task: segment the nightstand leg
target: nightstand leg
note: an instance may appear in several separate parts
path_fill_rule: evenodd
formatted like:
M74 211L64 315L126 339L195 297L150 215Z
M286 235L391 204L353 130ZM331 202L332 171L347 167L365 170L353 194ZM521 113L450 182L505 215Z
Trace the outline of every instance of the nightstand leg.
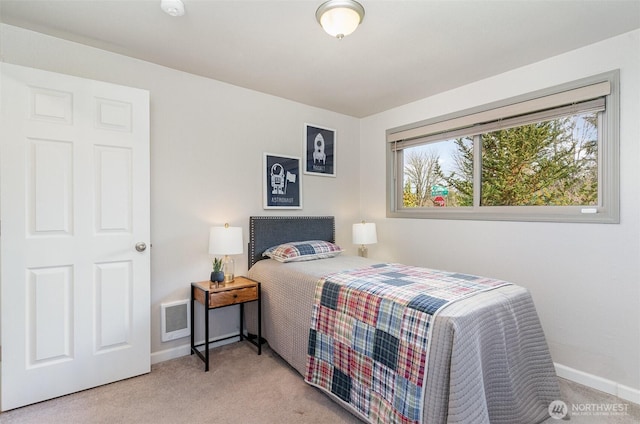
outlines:
M258 288L258 340L257 338L258 346L258 355L261 355L261 347L262 343L261 330L261 305L262 301L261 296L261 284L259 283L257 284Z
M205 304L208 305L204 308L205 318L205 372L209 371L209 310L208 306L210 303L210 294L207 290L205 293Z
M190 318L190 324L191 332L190 336L191 342L191 349L190 354L193 355L194 353L195 345L194 328L194 313L195 299L195 295L194 291L195 289L192 285L191 290L191 297Z
M238 306L240 306L240 328L239 341L241 342L243 339L244 333L243 335L244 319L244 303L242 303Z

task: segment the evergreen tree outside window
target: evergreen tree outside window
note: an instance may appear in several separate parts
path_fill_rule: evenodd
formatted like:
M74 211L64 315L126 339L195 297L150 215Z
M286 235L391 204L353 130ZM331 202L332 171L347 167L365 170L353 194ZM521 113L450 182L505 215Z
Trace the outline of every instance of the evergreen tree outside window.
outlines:
M388 190L388 216L393 217L615 223L619 222L618 141L617 85L618 71L534 94L476 110L393 130L387 132L388 145L387 164Z

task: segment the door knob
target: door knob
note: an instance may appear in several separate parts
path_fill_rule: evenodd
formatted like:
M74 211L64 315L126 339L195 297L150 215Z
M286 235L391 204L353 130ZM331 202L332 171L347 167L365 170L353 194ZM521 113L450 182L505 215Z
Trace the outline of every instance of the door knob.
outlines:
M136 242L135 249L139 252L141 252L145 251L147 247L145 243L143 242L138 242L137 244Z

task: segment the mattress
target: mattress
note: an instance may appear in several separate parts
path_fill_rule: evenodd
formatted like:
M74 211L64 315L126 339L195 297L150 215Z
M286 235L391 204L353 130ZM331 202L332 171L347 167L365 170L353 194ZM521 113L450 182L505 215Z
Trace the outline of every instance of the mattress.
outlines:
M424 392L423 423L538 423L548 418L548 405L561 397L553 365L535 307L528 291L516 285L509 286L481 293L449 305L437 315L432 329L427 381ZM262 284L263 336L274 350L304 377L307 360L307 348L316 284L321 277L331 273L373 265L376 261L359 257L341 255L335 258L284 264L270 259L257 262L250 270L248 276ZM247 323L256 322L248 318Z

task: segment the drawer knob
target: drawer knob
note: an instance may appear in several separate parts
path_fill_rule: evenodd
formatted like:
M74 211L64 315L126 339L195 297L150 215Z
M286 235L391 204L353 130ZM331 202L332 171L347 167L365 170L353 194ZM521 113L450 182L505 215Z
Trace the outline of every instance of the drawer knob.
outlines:
M236 294L234 294L233 297L236 298L239 296Z

